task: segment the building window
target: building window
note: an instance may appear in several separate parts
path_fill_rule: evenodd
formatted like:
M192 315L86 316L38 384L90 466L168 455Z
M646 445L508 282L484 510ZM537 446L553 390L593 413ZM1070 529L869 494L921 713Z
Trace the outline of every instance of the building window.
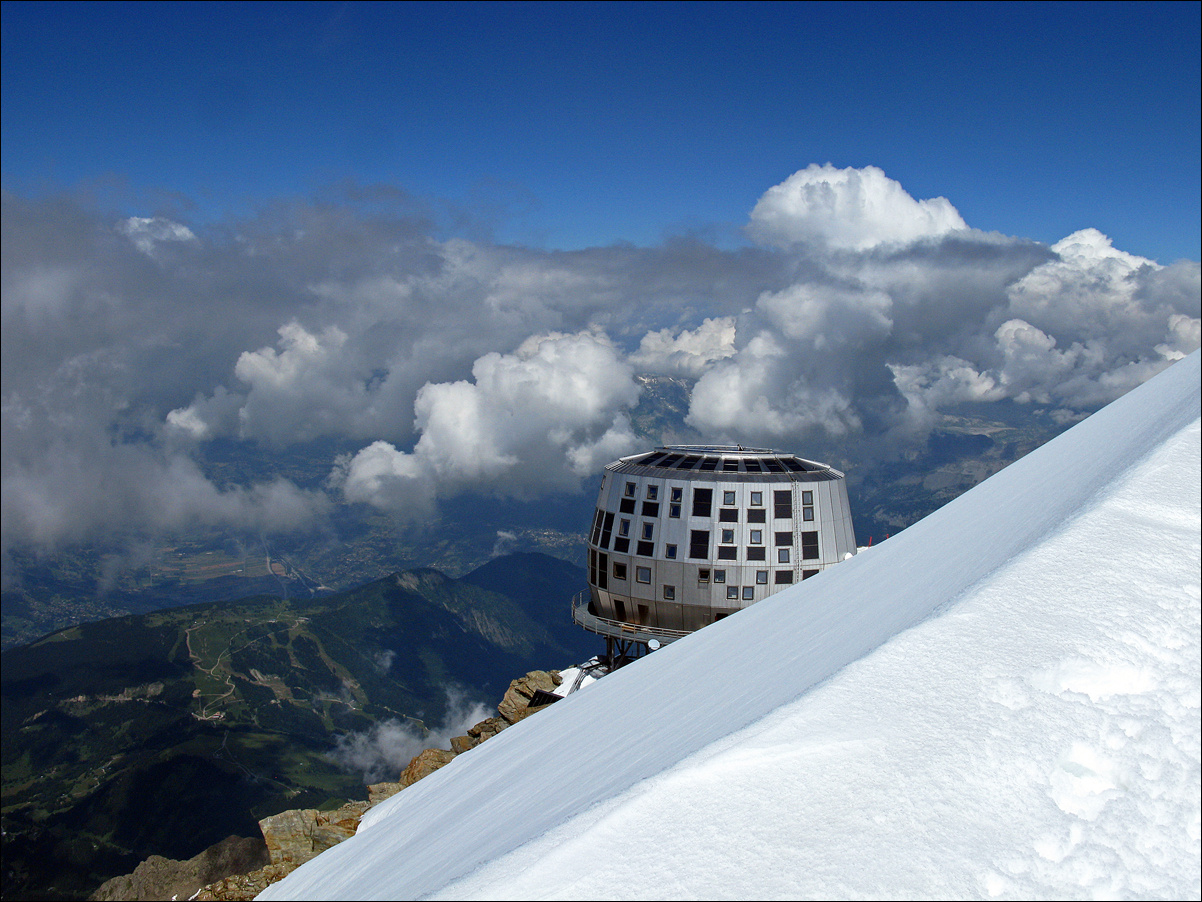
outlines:
M636 554L645 557L654 557L654 541L639 541L636 545Z
M803 505L813 505L813 491L802 491L802 501Z
M812 569L810 570L804 570L802 573L802 579L805 580L817 575L820 571L816 569Z
M630 520L626 519L619 520L619 536L628 537L630 528Z
M642 525L642 538L645 540L653 539L654 528L654 524L644 522Z
M683 490L681 487L670 487L670 501L677 503L682 502Z
M734 536L735 532L733 529L721 529L721 544L733 544L735 540Z
M658 502L644 501L642 504L642 516L649 517L659 517L659 508L660 506Z
M738 522L738 508L720 508L719 515L719 522Z
M614 551L618 553L628 553L630 541L628 538L614 538Z
M814 519L814 508L810 507L803 507L803 520L805 521L812 522Z
M737 548L734 546L718 546L718 560L737 560Z
M775 585L789 585L793 583L793 572L790 570L779 570L775 572Z
M739 596L739 586L728 586L726 592L727 599L733 600L737 600Z
M635 514L635 501L630 498L624 498L620 500L619 509L621 513L628 514Z
M636 582L643 584L650 584L651 580L651 569L648 567L640 567L635 567L636 571Z
M742 597L744 601L754 601L754 586L746 586L742 588Z
M756 573L756 583L759 585L768 585L768 570L758 570Z
M625 497L634 498L636 493L636 483L632 482L625 482Z
M723 569L717 569L713 571L713 579L716 584L725 584L726 580L726 571Z
M590 540L593 545L598 545L600 542L600 538L604 516L604 511L600 508L596 508L593 527Z
M673 544L667 544L665 550L665 558L673 560L677 559L678 554L677 545Z
M733 491L723 491L723 504L727 506L733 506L736 502L736 493Z
M709 538L710 534L708 530L690 530L690 544L689 557L692 559L706 559L709 555Z
M785 490L783 491L774 491L774 516L778 519L791 519L792 514L791 511L792 508L791 491Z
M675 586L671 585L663 585L663 600L674 601L676 597Z
M670 518L681 518L681 504L673 503L669 505L669 514Z
M603 526L600 544L602 548L608 548L610 542L614 517L614 513L611 511L605 513L603 520Z
M755 546L746 548L746 559L749 561L766 561L766 549L762 547L753 547Z
M754 529L750 531L750 536L749 540L750 544L763 544L763 530Z
M648 484L646 492L646 496L647 500L654 501L658 500L658 485Z
M760 523L762 524L766 522L766 511L762 508L751 508L746 511L747 522L752 523Z
M620 580L627 580L627 565L624 563L613 562L613 578Z
M750 501L751 506L763 506L763 492L751 492L750 495L751 500Z
M710 517L712 505L712 489L707 489L696 488L693 492L693 501L692 516L697 517Z
M775 534L775 545L780 546L792 546L792 533L787 531L777 531Z
M814 531L806 531L801 533L802 558L807 560L819 558L818 532Z
M708 583L710 580L710 570L707 568L702 568L698 570L698 583Z
M791 548L777 548L778 559L778 563L791 563Z

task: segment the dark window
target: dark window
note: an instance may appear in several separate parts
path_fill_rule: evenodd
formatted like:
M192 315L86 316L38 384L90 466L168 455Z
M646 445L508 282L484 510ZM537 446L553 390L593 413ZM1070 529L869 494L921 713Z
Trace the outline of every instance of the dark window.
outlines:
M738 514L739 512L737 508L720 508L719 513L719 522L738 522Z
M766 523L766 511L762 508L753 508L746 511L747 518L747 522L752 523Z
M678 549L676 544L668 544L665 548L665 558L675 560L678 555Z
M675 586L669 585L663 585L663 596L664 600L675 601Z
M630 540L627 538L615 538L613 550L618 553L628 553Z
M603 527L600 544L602 548L608 548L610 541L614 519L614 512L606 512L604 518Z
M698 570L698 581L701 583L708 583L710 579L710 570L707 568L702 568Z
M620 502L620 512L626 514L635 514L635 501L630 498L623 498Z
M604 513L601 508L596 508L590 539L590 542L594 545L600 544L600 536Z
M774 458L775 459L762 459L761 462L769 472L781 473L785 472L784 468L781 464L780 461Z
M739 596L739 587L735 586L727 586L727 599L732 599L737 600Z
M626 614L624 602L618 599L614 599L614 602L616 614L616 619L623 621L626 619Z
M608 555L604 553L597 553L597 586L601 589L607 589L608 577Z
M630 521L626 519L622 519L619 523L619 535L623 537L629 537Z
M733 544L735 541L735 529L724 529L726 528L720 530L720 544Z
M658 499L658 485L648 484L646 491L646 496L647 500L654 501Z
M680 487L671 487L670 492L670 501L680 503L683 499L683 489Z
M650 541L638 541L636 547L636 554L640 556L649 557L654 556L654 542Z
M669 504L669 514L670 518L681 518L681 504L675 503Z
M713 579L715 583L724 584L726 580L726 571L723 569L717 569L713 571Z
M716 458L704 458L699 468L700 471L714 471L717 467L719 460Z
M653 539L654 535L654 524L645 522L642 525L642 539L647 540Z
M627 580L627 565L623 563L613 562L613 578L621 580Z
M712 494L713 489L702 489L698 488L693 490L693 503L692 516L701 517L711 517Z
M809 570L804 570L802 573L802 579L804 580L816 575L820 572L818 571L820 570L813 569Z
M780 585L788 585L793 583L793 572L790 570L777 570L775 573L775 584Z
M819 554L818 533L815 531L806 531L801 533L802 559L819 559Z
M739 469L739 464L738 460L724 460L722 469L726 472L737 472Z
M638 615L638 619L637 623L642 624L646 624L649 619L649 605L639 604L637 605Z
M632 498L635 496L636 488L636 484L633 482L627 482L625 485L625 496Z
M792 546L792 533L785 531L777 531L775 534L775 546Z
M744 468L746 472L753 473L762 472L758 461L753 459L744 459Z
M737 560L737 548L733 546L718 546L718 560Z
M792 515L791 510L792 506L791 491L774 491L774 516L778 519L790 519Z
M706 559L709 555L709 540L710 534L708 530L690 530L690 542L689 557L693 559Z
M766 549L763 547L750 547L746 549L746 559L749 561L762 561L766 560Z
M658 502L645 501L642 505L642 515L646 517L658 517L660 506Z

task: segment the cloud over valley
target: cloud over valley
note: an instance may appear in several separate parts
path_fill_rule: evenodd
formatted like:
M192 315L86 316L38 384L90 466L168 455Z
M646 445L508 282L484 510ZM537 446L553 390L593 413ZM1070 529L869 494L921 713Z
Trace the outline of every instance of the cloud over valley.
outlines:
M1199 264L1188 260L1165 266L1118 249L1101 232L1085 227L1051 246L973 229L946 198L916 199L878 168L840 169L828 165L803 168L754 202L747 231L755 245L726 251L695 238L559 252L448 236L407 201L366 205L355 191L321 203L281 205L234 224L207 227L160 218L117 219L67 197L43 201L3 196L3 549L86 542L101 535L179 531L202 524L269 532L310 528L343 504L366 504L404 521L431 516L443 499L472 494L524 499L572 491L614 457L662 440L761 442L796 451L839 446L849 459L919 448L941 415L958 404L1010 402L1071 420L1112 400L1199 346ZM218 473L204 454L217 441L273 457L305 443L328 443L319 478L305 480L283 472ZM687 409L669 433L645 434L635 418L646 374L681 379L691 388Z

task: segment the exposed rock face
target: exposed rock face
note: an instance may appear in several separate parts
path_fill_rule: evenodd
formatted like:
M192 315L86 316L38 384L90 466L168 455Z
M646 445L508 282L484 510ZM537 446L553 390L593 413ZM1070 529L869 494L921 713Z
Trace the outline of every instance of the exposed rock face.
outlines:
M108 900L129 900L133 902L148 902L154 900L189 899L202 887L236 874L242 874L262 867L269 862L267 846L262 838L244 838L231 836L186 861L177 861L154 855L139 864L133 873L109 879L88 898L97 902Z
M310 809L286 811L263 819L259 823L272 865L296 868L321 852L354 834L362 815L368 808L367 801L351 801L333 811L321 811Z
M451 750L426 749L411 760L397 782L384 782L368 786L369 801L350 802L335 811L323 812L311 809L287 811L264 819L259 822L270 858L270 864L248 873L226 872L234 874L204 887L196 897L200 900L222 900L228 902L251 900L264 889L327 848L354 834L364 812L447 764L455 757L546 706L530 708L528 704L538 690L551 691L563 682L557 671L534 671L512 682L498 708L499 716L488 718L469 729L467 735L452 738ZM104 899L136 898L132 896L111 895Z

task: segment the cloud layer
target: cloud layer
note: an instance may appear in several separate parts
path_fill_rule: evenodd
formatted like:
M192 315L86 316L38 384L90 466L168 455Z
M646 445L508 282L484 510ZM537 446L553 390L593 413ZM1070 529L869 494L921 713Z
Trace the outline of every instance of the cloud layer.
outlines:
M559 252L447 238L399 191L349 192L333 202L285 204L228 227L203 229L162 218L117 220L65 198L36 202L3 196L3 548L88 541L104 534L182 530L209 523L267 532L311 527L339 503L368 503L402 519L428 517L443 497L471 492L521 498L572 490L609 460L661 439L632 427L643 374L682 377L693 386L686 421L696 440L763 442L803 453L816 445L878 455L918 446L950 405L1007 401L1041 407L1071 420L1111 400L1199 346L1199 264L1186 261L1166 267L1122 251L1090 228L1050 246L971 229L947 199L917 200L877 168L810 166L767 191L753 208L748 230L761 246L726 252L696 240ZM300 442L331 441L354 450L330 461L324 486L265 476L220 481L200 465L199 451L215 440L247 444L268 456Z

